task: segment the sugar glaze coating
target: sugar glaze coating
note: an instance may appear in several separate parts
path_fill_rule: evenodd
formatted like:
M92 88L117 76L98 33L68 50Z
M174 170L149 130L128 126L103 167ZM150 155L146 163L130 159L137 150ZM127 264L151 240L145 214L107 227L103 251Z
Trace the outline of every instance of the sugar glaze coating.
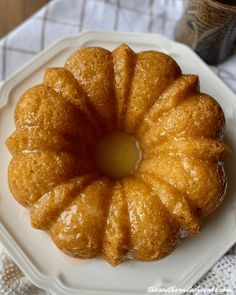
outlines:
M16 130L6 141L7 146L13 157L10 163L8 177L10 190L17 201L30 209L32 227L47 231L59 249L70 256L82 258L90 258L100 255L113 265L120 264L130 253L133 258L142 261L150 261L160 259L170 254L183 238L183 232L193 236L200 231L202 220L217 209L222 201L226 187L226 179L222 163L231 150L221 141L225 123L223 111L217 102L210 96L199 91L199 83L197 75L184 75L175 61L168 55L155 51L133 52L125 43L111 52L102 48L82 48L69 57L64 67L47 69L42 83L31 88L22 95L15 109L15 120ZM96 145L103 136L117 130L123 131L136 137L142 150L142 160L134 174L116 181L102 174L97 167L93 156Z

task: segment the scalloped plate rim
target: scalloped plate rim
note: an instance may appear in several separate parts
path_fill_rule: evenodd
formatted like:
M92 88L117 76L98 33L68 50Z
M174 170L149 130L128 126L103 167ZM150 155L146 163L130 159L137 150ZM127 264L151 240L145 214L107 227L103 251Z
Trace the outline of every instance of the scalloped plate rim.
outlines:
M55 55L65 48L72 41L76 40L76 45L82 45L92 37L93 40L100 40L104 41L113 39L118 42L123 38L132 38L131 42L137 42L137 39L142 39L141 43L145 45L149 39L152 44L154 39L157 41L161 42L171 50L174 44L174 52L178 49L189 52L208 72L212 74L217 81L219 83L225 87L230 95L235 98L234 102L236 108L236 97L231 89L228 88L220 78L210 71L207 65L187 46L171 40L164 36L156 34L138 33L129 33L91 30L79 34L61 38L39 53L23 66L11 75L4 81L0 83L0 110L7 104L7 97L11 90L19 81L26 77L42 64L46 62ZM7 251L16 263L29 277L32 282L37 286L56 293L57 294L75 294L80 290L84 294L93 294L94 290L73 289L65 286L63 284L58 277L49 277L41 273L35 266L26 256L24 252L16 242L1 221L0 224L0 236L2 244L7 248ZM204 258L208 261L203 265L203 261L200 261L193 271L179 281L175 282L175 286L180 288L195 282L207 272L212 266L236 241L236 226L231 233L231 237L228 233L229 238L225 240L207 257ZM117 291L97 290L96 294L113 294L112 293L118 295L127 293ZM143 294L141 293L134 292L137 294ZM128 292L127 295L133 293ZM3 96L5 99L1 99Z

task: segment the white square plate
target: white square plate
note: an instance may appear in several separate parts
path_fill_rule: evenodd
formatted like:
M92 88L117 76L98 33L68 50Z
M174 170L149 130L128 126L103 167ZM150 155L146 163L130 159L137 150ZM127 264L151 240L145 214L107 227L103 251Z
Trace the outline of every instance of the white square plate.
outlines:
M180 65L184 73L192 73L200 75L201 90L208 93L217 99L223 108L226 118L226 140L234 152L236 146L236 97L230 90L209 68L194 52L187 47L169 40L164 37L152 34L87 32L76 36L62 39L38 55L20 70L3 83L0 90L0 161L1 165L0 182L0 239L18 265L36 285L52 291L56 294L110 294L145 294L149 286L164 287L174 286L178 288L186 288L194 284L236 241L236 183L234 179L236 172L236 159L234 153L226 164L226 171L229 181L229 187L226 198L220 210L210 218L200 235L185 240L174 253L161 261L148 263L128 261L114 268L101 259L81 260L68 257L57 250L46 233L32 228L28 216L27 210L18 205L9 192L7 177L7 168L11 157L4 144L5 139L15 130L13 118L14 108L20 96L26 89L42 80L45 67L52 66L62 66L67 57L78 48L84 46L101 46L111 50L124 41L136 51L152 49L165 52L173 57Z

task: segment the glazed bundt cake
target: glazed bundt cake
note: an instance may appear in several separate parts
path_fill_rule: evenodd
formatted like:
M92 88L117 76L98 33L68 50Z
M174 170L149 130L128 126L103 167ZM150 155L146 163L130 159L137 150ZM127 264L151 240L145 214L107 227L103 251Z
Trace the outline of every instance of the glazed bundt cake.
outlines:
M225 121L222 109L212 97L199 91L199 81L197 75L184 75L176 62L168 55L155 51L146 51L135 54L127 45L123 44L111 52L105 49L92 47L80 49L67 60L64 67L47 69L42 83L31 88L22 95L15 109L15 120L16 130L6 141L7 146L13 157L9 166L9 186L12 194L19 203L30 209L32 226L48 232L59 249L70 256L84 258L103 256L111 265L116 265L124 261L129 253L135 260L146 261L157 260L171 253L178 243L186 236L197 234L200 230L203 219L217 209L225 195L226 183L222 160L229 154L230 150L222 141ZM134 169L125 175L111 176L100 169L96 156L97 147L103 138L115 132L122 133L132 137L139 146ZM125 157L119 156L118 162Z

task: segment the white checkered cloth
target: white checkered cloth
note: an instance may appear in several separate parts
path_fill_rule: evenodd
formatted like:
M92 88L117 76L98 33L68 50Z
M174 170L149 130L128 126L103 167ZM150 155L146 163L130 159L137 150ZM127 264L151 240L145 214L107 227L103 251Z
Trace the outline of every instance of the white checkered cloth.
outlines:
M186 0L86 0L54 0L4 38L0 40L0 80L4 79L36 54L60 37L76 34L87 29L100 29L139 32L150 32L163 34L173 39L176 22L180 17L186 4ZM35 287L7 255L4 249L0 245L0 294L9 295L26 295L49 294L49 293ZM221 288L232 290L226 294L236 294L236 245L229 252L218 261L215 265L194 287L223 289ZM216 67L211 67L214 72L218 75L236 92L236 53L225 62ZM202 291L196 294L210 294Z

